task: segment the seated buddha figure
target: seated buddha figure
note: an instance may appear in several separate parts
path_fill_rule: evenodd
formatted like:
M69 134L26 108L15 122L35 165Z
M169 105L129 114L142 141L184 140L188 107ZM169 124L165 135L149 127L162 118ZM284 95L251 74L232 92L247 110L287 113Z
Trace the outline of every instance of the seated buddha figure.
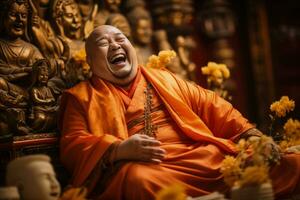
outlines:
M32 44L25 41L27 33L28 4L23 0L9 0L1 2L1 21L2 23L0 27L0 50L0 107L1 111L0 118L0 129L1 135L12 131L22 135L27 134L31 131L27 126L25 120L25 113L29 97L27 90L26 90L30 84L30 76L32 69L32 64L37 60L42 58L42 55L38 49Z
M56 116L58 109L58 105L56 104L56 100L54 96L53 92L49 86L47 85L50 78L50 69L51 67L49 61L45 59L41 59L35 63L33 67L32 80L32 85L29 90L30 90L31 104L31 112L29 118L31 122L31 126L34 130L39 132L48 131L52 129L56 126Z

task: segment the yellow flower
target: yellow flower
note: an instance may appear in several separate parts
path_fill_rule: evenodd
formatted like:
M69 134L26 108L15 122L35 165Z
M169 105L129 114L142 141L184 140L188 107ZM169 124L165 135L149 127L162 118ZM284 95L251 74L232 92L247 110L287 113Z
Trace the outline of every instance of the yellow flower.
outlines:
M240 152L247 149L248 144L247 143L245 139L240 139L236 147L238 148L236 149Z
M242 186L253 185L257 185L271 181L270 180L268 174L269 174L269 170L267 166L263 165L259 166L250 166L246 168L243 172L241 177L240 184Z
M148 59L148 64L147 62L146 67L148 67L151 68L149 67L156 68L160 68L159 65L159 60L158 56L154 55L151 55Z
M75 52L73 56L73 59L78 62L85 62L86 60L86 53L84 48L80 50Z
M288 120L284 125L283 130L284 128L284 140L280 142L280 146L284 151L288 148L293 146L300 145L300 123L298 120L288 119Z
M284 125L284 132L287 137L292 138L300 138L300 122L297 120L289 119Z
M167 64L171 62L172 59L176 57L176 52L172 50L164 50L159 52L158 56L154 55L150 56L146 65L146 67L157 68L162 68L166 67Z
M220 172L222 173L224 177L224 181L227 185L232 186L234 185L236 181L240 178L241 171L240 164L238 161L238 160L231 156L225 156L225 159L222 161L221 166Z
M158 55L160 62L161 65L167 65L172 59L176 57L176 52L172 50L171 51L167 50L163 51L160 51Z
M280 142L279 145L282 150L283 150L287 149L290 145L288 141L284 140Z
M208 65L201 68L202 73L205 75L211 76L218 77L221 75L226 79L230 77L230 72L226 65L224 64L218 64L214 62L208 62Z
M293 110L294 110L295 104L296 103L292 100L290 100L288 96L282 96L280 100L281 101L275 101L275 102L271 104L270 109L273 112L275 112L276 116L281 117L285 117L287 113Z
M183 186L178 184L175 184L168 187L164 188L157 193L156 196L156 200L186 200L187 196L186 196L184 187Z

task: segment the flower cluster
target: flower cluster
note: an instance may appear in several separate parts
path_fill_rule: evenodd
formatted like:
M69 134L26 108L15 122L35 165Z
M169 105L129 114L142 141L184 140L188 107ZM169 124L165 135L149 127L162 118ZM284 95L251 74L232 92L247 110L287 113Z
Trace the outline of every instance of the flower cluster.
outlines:
M73 56L73 59L76 61L81 62L86 61L86 54L85 49L81 49L77 51L76 51Z
M238 160L231 156L225 156L225 158L222 162L222 165L220 170L224 177L224 182L228 185L232 187L239 179L242 172L242 169L240 168L240 164L238 161Z
M283 128L284 128L285 133L288 138L299 139L300 139L300 122L297 120L289 119L285 124Z
M230 72L226 65L224 64L218 64L214 62L208 62L207 66L202 67L201 70L203 74L208 76L208 82L210 82L220 77L226 79L230 77Z
M169 64L170 63L172 59L176 57L176 52L172 50L164 50L159 52L158 56L154 55L150 56L146 65L146 67L156 68L160 69L161 68L165 68L167 64Z
M275 113L277 117L285 117L287 113L294 110L295 106L295 102L292 100L290 100L288 96L282 96L280 100L281 101L276 101L270 105L270 110Z
M168 187L164 188L157 193L156 196L156 200L186 200L187 198L184 187L178 184L175 184Z
M286 150L288 148L295 146L300 145L300 122L297 120L289 119L285 124L283 128L284 130L283 142L282 140L280 143L280 147L284 150Z
M256 166L250 166L246 168L245 169L241 175L240 185L242 186L249 185L254 185L259 184L266 183L270 181L268 174L269 174L269 168L265 165L260 165Z
M257 185L269 182L270 180L268 175L269 167L267 160L269 158L266 151L268 145L273 142L271 137L263 136L259 138L258 137L252 138L246 141L242 139L237 146L239 152L236 157L230 156L226 156L222 163L221 169L220 170L224 177L224 182L231 187L235 186L239 186L241 187L251 185Z

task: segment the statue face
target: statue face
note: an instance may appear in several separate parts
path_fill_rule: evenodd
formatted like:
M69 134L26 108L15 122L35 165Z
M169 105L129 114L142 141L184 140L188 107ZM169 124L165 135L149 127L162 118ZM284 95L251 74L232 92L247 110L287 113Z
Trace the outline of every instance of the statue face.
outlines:
M7 14L7 18L4 21L5 30L8 37L14 39L23 36L25 32L25 28L27 24L28 11L25 5L23 4L21 4L13 3L10 7Z
M43 84L47 84L48 80L48 71L47 66L45 66L41 67L38 71L38 82Z
M118 12L120 4L121 4L121 0L105 0L105 3L109 11L110 10L112 12Z
M86 46L87 52L87 60L91 67L93 74L101 78L116 84L121 85L127 85L135 78L137 71L137 56L134 48L130 42L120 30L112 26L104 25L96 28L92 33L87 40Z
M68 38L75 39L79 39L81 36L81 28L82 18L80 14L79 8L78 8L77 4L71 3L73 4L66 5L62 8L64 9L63 15L61 21L61 25L62 25L64 29L64 33Z
M57 180L56 181L55 173L53 169L51 164L48 162L38 160L36 161L32 161L27 167L24 171L23 176L20 181L22 186L20 190L20 192L22 199L27 200L37 200L41 199L46 200L57 200L60 194L60 186Z
M137 42L143 45L147 45L151 43L152 37L152 24L150 20L144 19L139 19L137 23L136 32L136 38Z

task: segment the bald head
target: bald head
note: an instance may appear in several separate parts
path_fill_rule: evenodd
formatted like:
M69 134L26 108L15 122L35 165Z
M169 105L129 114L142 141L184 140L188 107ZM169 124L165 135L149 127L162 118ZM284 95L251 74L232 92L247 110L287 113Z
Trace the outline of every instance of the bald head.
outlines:
M135 78L137 71L138 66L136 53L134 48L124 34L118 29L112 26L108 25L104 25L96 27L86 40L86 45L85 45L87 56L87 61L91 68L93 74L105 80L109 81L118 85L128 85Z

